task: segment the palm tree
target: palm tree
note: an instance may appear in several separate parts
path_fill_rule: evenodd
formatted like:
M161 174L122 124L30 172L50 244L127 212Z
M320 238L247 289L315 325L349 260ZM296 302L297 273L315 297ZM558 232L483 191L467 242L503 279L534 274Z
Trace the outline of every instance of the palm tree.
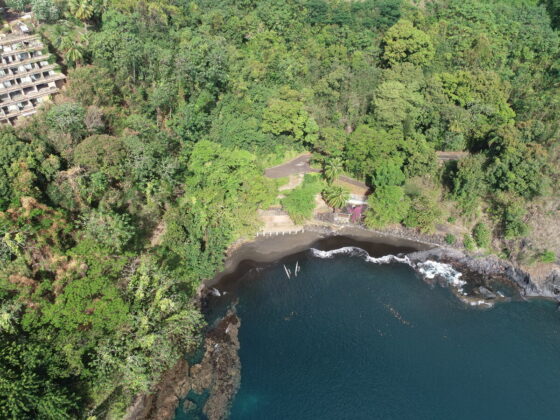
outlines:
M343 167L342 159L338 158L332 158L325 162L323 166L323 173L324 177L330 186L342 171Z
M95 14L101 15L105 13L108 10L109 6L109 0L95 0L94 3Z
M66 51L64 56L66 61L70 64L76 65L83 57L83 51L81 47L81 46L74 44L69 47Z
M58 50L60 55L62 55L67 63L74 66L83 59L84 52L89 42L89 32L78 32L77 34L70 30L67 22L64 22L60 25L55 26L53 33L53 46Z
M323 190L322 195L324 199L329 206L333 207L333 211L342 208L346 203L349 198L349 192L345 188L338 186L329 185Z
M53 27L51 36L52 44L57 50L62 51L68 49L70 45L74 42L73 36L74 30L73 26L66 20L61 20Z
M90 0L70 0L68 4L70 13L79 20L86 21L92 18L95 12L94 1Z

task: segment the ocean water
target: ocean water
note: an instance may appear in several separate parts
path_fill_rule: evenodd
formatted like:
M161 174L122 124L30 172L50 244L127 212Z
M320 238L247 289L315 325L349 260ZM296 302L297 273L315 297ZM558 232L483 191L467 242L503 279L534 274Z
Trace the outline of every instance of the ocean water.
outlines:
M343 254L321 259L309 252L263 269L250 271L239 283L237 311L241 319L240 337L241 387L233 402L230 419L560 419L560 315L554 303L541 300L500 303L489 309L467 307L445 287L429 285L408 265L397 262L382 264L369 261L362 257ZM293 272L296 258L301 269L297 277L287 278L283 264Z

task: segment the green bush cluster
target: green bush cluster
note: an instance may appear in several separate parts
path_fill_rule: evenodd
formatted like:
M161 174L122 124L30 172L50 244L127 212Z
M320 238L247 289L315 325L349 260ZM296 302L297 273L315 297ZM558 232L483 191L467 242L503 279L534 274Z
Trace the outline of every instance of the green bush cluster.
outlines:
M472 237L473 237L476 244L479 248L489 248L491 241L491 232L487 225L483 223L477 223L473 229L472 233Z
M320 178L316 175L306 174L302 185L289 192L283 200L282 198L282 205L291 218L296 224L300 224L311 218L316 205L315 196L321 192L323 188L323 184Z
M377 187L375 191L368 199L368 210L366 214L365 222L367 226L377 228L383 227L390 224L403 223L406 227L416 228L425 233L429 233L433 232L435 228L435 224L441 215L441 211L433 199L419 191L408 194L403 187L391 185Z
M557 256L553 251L549 250L545 250L539 255L539 260L544 263L552 263L556 262L557 258Z
M472 251L476 249L476 243L475 241L470 234L464 234L463 239L463 245L467 251Z
M444 238L445 242L449 245L453 245L455 244L457 240L455 236L453 234L449 233L447 233Z

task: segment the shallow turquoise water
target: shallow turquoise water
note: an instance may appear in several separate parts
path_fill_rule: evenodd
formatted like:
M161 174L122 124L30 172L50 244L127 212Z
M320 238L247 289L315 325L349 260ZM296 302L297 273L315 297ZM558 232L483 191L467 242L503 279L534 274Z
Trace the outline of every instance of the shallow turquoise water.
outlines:
M503 303L489 310L467 308L446 288L429 286L404 264L379 265L366 262L361 258L342 255L329 259L298 256L301 272L297 278L287 280L282 263L247 275L238 287L242 374L241 387L233 403L231 419L560 419L560 315L552 302L540 301ZM295 259L286 263L293 269Z

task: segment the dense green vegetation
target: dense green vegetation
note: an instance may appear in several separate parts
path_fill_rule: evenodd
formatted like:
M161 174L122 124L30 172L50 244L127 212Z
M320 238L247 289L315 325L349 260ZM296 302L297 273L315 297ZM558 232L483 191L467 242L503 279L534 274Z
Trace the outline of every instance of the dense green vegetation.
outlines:
M147 391L182 354L196 345L203 318L190 300L202 279L211 277L222 264L225 249L238 237L256 232L256 209L268 207L276 199L276 184L262 176L264 158L295 150L312 150L330 185L343 170L373 187L366 224L377 227L398 222L429 233L451 206L453 215L477 227L463 239L467 248L490 246L490 235L511 240L526 235L525 210L529 202L558 193L558 143L560 104L560 41L552 25L558 26L558 2L522 0L439 0L420 2L401 0L328 1L324 0L111 0L14 0L5 2L14 9L31 8L42 24L39 30L70 76L64 94L23 126L0 130L0 411L10 418L120 417L136 393ZM303 186L288 194L282 203L296 221L311 217L312 196L320 192L337 208L347 193L307 176ZM437 165L435 150L467 151L471 156L441 167ZM549 250L541 258L549 262L555 257Z
M291 219L296 223L301 223L306 220L311 219L313 211L316 207L315 196L323 190L323 185L319 176L312 174L305 174L302 185L290 191L282 201L283 208L287 211Z

